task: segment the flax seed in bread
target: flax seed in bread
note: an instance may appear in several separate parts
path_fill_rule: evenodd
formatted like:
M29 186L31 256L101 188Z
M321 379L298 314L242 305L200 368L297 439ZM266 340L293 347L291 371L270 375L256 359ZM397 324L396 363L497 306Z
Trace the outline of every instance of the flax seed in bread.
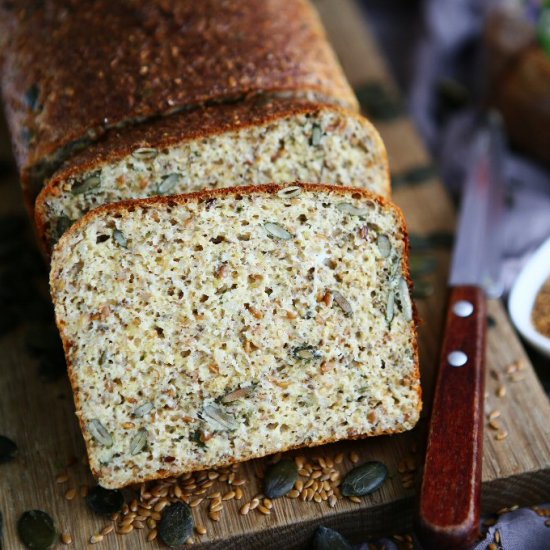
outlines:
M409 292L408 241L400 210L383 199L362 190L330 186L296 184L291 187L271 185L223 189L178 196L136 200L107 205L91 211L66 232L54 249L50 282L58 326L63 339L76 406L92 470L104 487L115 487L240 461L292 448L411 429L417 421L421 404L414 314Z
M71 154L93 142L108 128L118 127L200 105L239 100L250 95L263 94L295 96L357 108L356 100L327 41L317 13L307 0L94 0L84 3L74 0L19 0L15 2L0 2L0 40L1 82L7 116L28 202L32 204L44 179Z
M232 105L221 105L173 116L114 132L104 141L92 146L74 158L51 179L38 197L35 212L36 224L47 251L69 225L97 206L126 199L178 194L217 187L297 181L329 181L339 185L363 187L385 196L389 196L389 178L385 148L377 132L367 120L354 113L335 107L293 101L278 100L274 101L250 101Z

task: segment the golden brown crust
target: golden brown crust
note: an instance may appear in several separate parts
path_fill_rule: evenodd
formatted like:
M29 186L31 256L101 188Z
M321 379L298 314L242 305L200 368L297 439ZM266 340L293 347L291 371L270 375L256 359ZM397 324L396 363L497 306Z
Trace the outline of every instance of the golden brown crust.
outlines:
M71 236L95 218L101 216L105 213L115 215L137 207L153 207L157 205L176 204L183 204L193 201L199 202L230 195L259 193L264 194L275 194L289 185L266 184L268 185L213 189L183 195L129 200L102 206L89 212L72 226L62 237L54 248L52 264L55 264L55 257L62 254L63 247L69 243ZM307 191L326 192L344 195L354 195L363 197L379 204L393 209L399 220L399 227L405 242L405 253L402 259L402 269L412 296L412 282L408 265L409 243L405 220L401 209L393 203L366 190L347 187L296 182L291 185L298 185ZM73 344L65 337L63 321L56 315L56 320L63 344L67 361L68 374L71 384L77 415L80 410L80 397L71 359L70 350ZM415 309L413 326L414 338L415 378L418 382L417 390L418 396L418 405L417 410L419 414L422 407L422 393L420 385L420 377L418 347L418 337L416 329L416 311ZM166 471L159 471L156 475L136 479L128 484L154 480L182 474L190 470ZM400 432L398 431L381 431L370 434L355 434L349 435L348 439L359 439L376 435L383 435ZM287 451L295 449L333 443L335 439L328 438L311 445L306 444L286 449ZM85 425L79 415L79 423L89 452L89 442L91 438ZM54 288L58 279L53 268L50 274L50 288ZM247 456L244 460L232 460L225 464L229 464L264 456L260 454ZM93 475L101 481L101 473L93 470ZM190 468L196 470L204 469L199 464Z
M34 217L39 239L46 251L50 250L50 244L46 238L48 218L46 203L50 197L59 193L59 189L67 179L78 176L107 164L112 163L129 156L136 148L147 147L159 149L167 148L186 141L190 141L256 126L264 126L281 119L302 114L315 113L322 111L331 111L339 113L342 117L358 119L364 126L369 128L378 150L381 164L385 165L388 173L386 189L386 195L390 196L389 169L387 155L384 145L377 131L367 119L356 113L339 107L304 101L262 98L229 105L218 105L178 114L133 126L108 132L106 138L74 156L50 178L36 199Z
M327 41L318 16L308 0L119 0L94 0L83 5L76 0L21 0L0 3L0 34L2 38L2 91L17 158L24 184L29 185L32 178L63 149L78 143L93 141L107 129L200 105L239 100L250 95L277 93L296 95L312 94L321 100L357 108L356 100Z

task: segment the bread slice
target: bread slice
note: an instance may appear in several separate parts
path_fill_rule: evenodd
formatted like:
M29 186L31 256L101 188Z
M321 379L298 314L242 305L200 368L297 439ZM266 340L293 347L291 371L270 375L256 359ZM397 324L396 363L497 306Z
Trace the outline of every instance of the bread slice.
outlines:
M50 281L58 326L63 339L76 406L93 473L103 486L110 488L236 462L302 446L313 446L338 440L405 431L415 426L421 405L415 324L407 263L408 239L399 208L366 191L315 184L231 188L178 196L130 201L108 205L90 212L66 232L54 249Z
M126 199L185 193L216 187L296 181L329 181L339 185L362 187L385 196L390 193L387 158L384 146L376 130L365 118L340 108L313 103L282 100L270 101L252 101L231 105L223 105L164 118L155 122L113 132L105 141L91 147L74 158L49 181L36 202L35 215L38 231L47 251L70 224L97 206Z
M316 11L308 0L134 0L130 2L96 1L83 8L67 0L19 0L15 2L0 2L0 76L5 108L27 202L33 204L43 182L64 160L101 137L105 131L202 105L238 101L253 95L287 95L358 108L354 95L329 44Z

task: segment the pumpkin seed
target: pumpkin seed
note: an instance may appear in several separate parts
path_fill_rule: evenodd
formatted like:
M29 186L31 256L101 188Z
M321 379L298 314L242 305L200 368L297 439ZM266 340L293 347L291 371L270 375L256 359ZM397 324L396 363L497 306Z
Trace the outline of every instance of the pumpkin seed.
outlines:
M390 290L389 294L388 295L386 306L386 321L390 326L394 316L395 294L393 290Z
M157 194L165 194L173 190L182 177L181 174L176 173L172 173L171 175L165 176L157 186Z
M148 433L146 429L142 427L132 439L130 443L130 452L132 456L136 455L141 452L146 448L147 444Z
M183 502L177 502L164 508L160 522L158 524L158 533L163 542L170 547L174 547L179 546L185 543L189 537L193 536L194 523L190 507Z
M94 174L81 181L77 182L72 186L71 191L72 195L77 195L86 193L95 189L99 186L101 182L101 178L98 174Z
M386 86L379 82L368 82L355 89L356 94L362 109L370 118L380 120L387 121L392 120L400 116L404 113L404 107L402 102L395 92L388 90Z
M30 88L27 89L24 95L24 100L27 107L33 111L37 110L39 106L39 88L37 84L33 84Z
M323 526L319 526L315 533L312 546L313 550L351 550L351 546L345 538L338 532L332 529Z
M230 431L237 429L239 425L236 421L234 417L217 404L213 403L205 406L199 415L201 419L208 423L215 429L225 431L229 430Z
M426 281L420 280L415 280L414 284L413 293L413 297L417 299L422 299L427 298L433 294L434 288L432 284Z
M345 476L341 486L341 491L344 496L365 496L377 490L384 482L389 474L387 468L383 463L376 461L371 461L353 469Z
M299 346L293 349L292 353L295 358L308 361L321 358L323 354L319 350L314 347L310 345L302 345L304 346Z
M410 296L408 284L406 280L402 276L399 280L398 288L402 309L406 320L411 321L413 317L413 313L412 304Z
M280 190L277 194L279 197L284 199L293 198L301 194L302 190L302 188L298 186L292 186Z
M430 164L428 165L423 165L412 168L400 174L392 175L391 181L392 187L399 188L423 183L432 179L436 176L437 172L435 167Z
M353 314L353 310L349 302L339 291L333 290L332 293L334 300L337 304L342 310L346 316L350 316Z
M152 148L142 147L144 148L139 148L133 151L132 155L135 159L144 161L153 159L157 156L158 152L156 148Z
M96 441L106 446L107 447L111 447L113 444L113 440L111 435L99 420L93 418L88 424L88 429L90 433Z
M428 275L432 273L437 269L438 263L437 259L433 256L421 255L417 254L413 254L410 258L410 267L413 278Z
M150 402L147 402L137 407L134 411L134 415L137 419L138 418L142 417L150 413L154 408L154 404Z
M288 231L280 225L274 222L265 222L264 227L270 237L283 240L291 240L294 236Z
M383 258L387 258L390 254L392 249L390 240L387 236L383 234L379 234L377 240L377 245L380 253Z
M294 461L286 460L282 460L266 469L263 485L264 493L270 499L282 497L292 490L298 477L298 469L296 464Z
M320 126L316 124L314 124L312 128L312 132L310 141L310 145L314 146L318 146L320 143L322 135L322 131Z
M362 216L366 216L369 212L369 208L359 208L354 206L353 204L349 203L342 202L337 204L336 207L341 212L353 215Z
M17 527L19 536L24 545L31 550L46 550L52 547L57 537L57 532L53 520L49 514L40 510L31 510L23 513L19 519Z
M68 217L63 215L58 218L56 224L56 229L55 231L57 239L61 238L62 235L70 228L73 223Z
M15 459L17 452L17 446L14 441L9 438L5 436L0 435L0 464L9 462Z
M123 248L127 248L127 240L123 233L120 230L116 229L113 232L113 236L115 241Z
M120 512L124 504L124 497L122 492L117 489L109 490L98 485L90 489L86 497L86 503L93 512L100 515L111 515Z

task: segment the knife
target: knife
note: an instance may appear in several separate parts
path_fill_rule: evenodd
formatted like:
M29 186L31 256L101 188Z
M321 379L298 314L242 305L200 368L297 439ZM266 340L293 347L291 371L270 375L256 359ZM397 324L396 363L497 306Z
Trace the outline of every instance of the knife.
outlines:
M498 297L501 292L499 277L501 253L499 235L504 204L504 189L502 171L502 163L505 145L500 114L490 111L487 121L474 142L471 168L466 178L451 268L446 323L434 396L423 477L421 486L418 519L419 536L427 548L451 550L469 548L479 534L481 475L483 435L484 395L484 375L487 297Z

